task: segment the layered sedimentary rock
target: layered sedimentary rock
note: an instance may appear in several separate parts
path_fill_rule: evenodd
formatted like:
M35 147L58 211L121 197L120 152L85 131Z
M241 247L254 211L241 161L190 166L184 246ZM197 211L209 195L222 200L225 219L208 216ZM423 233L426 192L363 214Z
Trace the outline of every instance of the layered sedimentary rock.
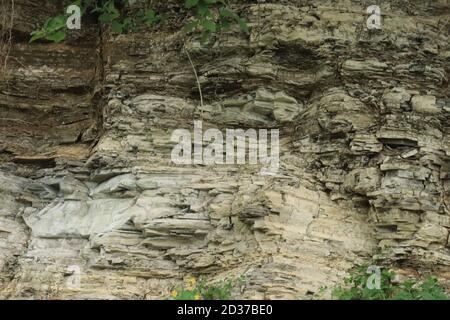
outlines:
M186 36L175 26L165 26L149 31L117 36L87 18L82 29L63 44L28 44L26 34L61 8L43 5L35 15L36 0L16 0L9 57L0 85L0 198L0 296L6 298L104 298L141 299L166 298L170 289L191 274L213 281L245 275L245 284L233 290L236 298L307 298L319 292L319 287L337 284L355 264L372 260L416 276L432 273L445 284L450 281L449 210L450 107L448 74L450 66L449 25L449 2L390 1L382 5L382 30L366 30L366 9L372 2L343 1L239 2L232 6L248 20L251 32L247 35L234 30L214 36L206 46L201 46L197 35ZM176 165L171 162L172 132L178 128L192 129L194 120L203 120L203 128L280 129L280 170L274 175L261 174L261 165ZM196 78L186 51L192 57L205 102L201 106ZM162 9L177 6L177 1L156 4ZM77 287L70 281L79 276Z

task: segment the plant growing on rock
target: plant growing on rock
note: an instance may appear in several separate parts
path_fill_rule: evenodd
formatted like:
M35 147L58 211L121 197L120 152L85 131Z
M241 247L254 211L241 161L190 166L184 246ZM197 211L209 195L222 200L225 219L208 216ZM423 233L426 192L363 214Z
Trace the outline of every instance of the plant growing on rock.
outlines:
M241 18L227 6L225 1L221 0L185 0L185 8L192 10L196 13L184 26L183 30L187 33L197 30L201 32L201 42L204 43L210 38L212 34L220 31L230 29L233 24L238 24L243 32L248 32L248 26L244 19Z
M380 289L370 289L367 285L370 276L367 272L367 265L362 265L354 269L344 281L344 285L335 287L332 292L333 298L340 300L448 300L449 298L438 283L437 279L428 276L424 281L420 282L410 279L403 281L394 281L395 277L395 273L385 269L381 270Z
M232 296L232 291L236 285L241 285L246 280L242 277L237 278L239 279L233 280L229 279L209 285L203 280L198 280L194 277L189 277L183 286L176 287L172 290L170 295L170 299L175 300L230 300Z
M183 0L183 4L186 11L186 22L183 28L184 33L190 33L196 31L201 34L201 43L207 42L211 35L222 30L228 30L234 25L238 25L242 31L248 32L248 27L246 22L228 6L224 0ZM152 28L165 21L167 17L158 13L152 8L143 8L133 13L127 14L120 9L131 2L129 0L76 0L72 4L80 7L81 15L85 15L88 12L97 14L99 22L111 26L112 31L117 34L132 32L137 30L139 26L145 25L148 28ZM68 30L66 23L69 15L64 13L48 19L39 30L33 31L31 34L30 42L43 39L57 43L66 39Z

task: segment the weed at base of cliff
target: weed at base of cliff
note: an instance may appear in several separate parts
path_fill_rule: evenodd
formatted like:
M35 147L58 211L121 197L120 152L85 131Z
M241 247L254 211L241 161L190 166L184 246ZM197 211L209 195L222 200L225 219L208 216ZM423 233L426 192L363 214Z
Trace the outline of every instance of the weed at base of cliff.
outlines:
M335 287L332 292L332 298L339 300L449 300L442 287L439 285L438 280L432 277L428 277L423 281L420 282L414 279L409 279L402 281L395 281L396 276L394 272L387 270L382 270L379 289L373 288L369 288L367 284L371 275L366 272L368 266L358 266L344 281L344 285Z
M235 280L231 280L229 279L208 285L204 280L198 280L194 277L190 277L182 286L175 287L171 292L169 300L230 300L232 297L232 292L235 287L239 285L242 285L245 281L244 277L240 277Z

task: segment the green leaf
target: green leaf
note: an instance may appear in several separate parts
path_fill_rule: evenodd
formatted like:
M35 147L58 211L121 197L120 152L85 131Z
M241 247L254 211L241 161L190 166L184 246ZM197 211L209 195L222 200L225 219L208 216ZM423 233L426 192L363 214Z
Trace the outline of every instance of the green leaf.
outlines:
M122 34L123 32L124 27L123 24L117 21L112 21L111 27L112 27L113 32L114 32L118 34Z
M193 21L189 21L184 25L183 30L183 32L188 33L192 32L198 25L198 21L196 20L191 20Z
M189 9L193 8L195 6L199 3L199 0L185 0L185 7Z
M106 13L102 13L99 17L99 21L102 23L106 23L111 22L111 16Z
M228 21L223 21L220 26L221 28L222 29L226 31L228 31L231 27L232 23Z
M157 15L155 11L151 9L150 9L146 11L143 16L143 22L150 28L154 26L157 22L162 21L162 17L158 15Z
M103 10L103 8L96 6L95 8L91 10L91 13L102 12Z
M146 11L145 15L148 20L154 21L156 18L156 12L152 9L150 9Z
M121 32L131 32L135 31L136 27L136 23L134 19L130 17L126 17L122 22L123 27L123 31Z
M47 40L49 40L58 43L62 41L66 38L66 33L63 31L59 31L52 34L47 35L45 38Z
M47 32L51 32L59 30L65 27L66 25L66 17L62 15L58 15L60 16L57 16L48 20L44 26L44 28Z
M219 12L222 17L229 18L236 18L237 15L233 12L230 10L226 8L221 8Z
M208 5L203 4L199 4L198 7L197 11L199 16L204 17L211 17L212 15Z
M121 15L118 13L109 13L103 12L99 17L99 21L103 23L109 23L118 18Z
M214 21L208 20L203 20L201 24L204 29L211 32L216 32L216 23Z
M211 35L211 33L207 31L206 31L204 32L203 32L201 36L200 43L203 45L207 43Z
M241 29L243 31L246 33L249 33L249 28L245 20L240 18L239 18L238 22Z
M44 32L39 30L40 31L33 31L30 35L32 36L29 41L29 43L33 42L39 39L41 39L45 37L45 33Z
M110 0L104 5L104 9L112 13L118 10L116 9L114 0Z

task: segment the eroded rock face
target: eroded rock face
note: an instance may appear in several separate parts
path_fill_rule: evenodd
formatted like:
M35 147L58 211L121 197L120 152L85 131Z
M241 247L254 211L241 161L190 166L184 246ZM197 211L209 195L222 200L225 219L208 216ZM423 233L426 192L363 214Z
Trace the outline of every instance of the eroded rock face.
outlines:
M213 280L244 274L248 281L234 293L241 298L304 298L318 292L319 288L339 282L354 264L376 257L381 264L393 265L406 273L433 273L445 283L450 281L449 210L450 103L448 75L450 67L449 24L449 1L425 3L389 1L382 5L383 31L366 31L365 5L355 1L293 1L289 3L248 3L235 5L248 19L251 31L248 36L235 31L219 35L204 49L196 39L169 28L117 37L89 22L65 44L26 44L26 34L35 28L34 24L57 12L58 8L41 6L42 15L33 15L34 0L15 0L15 21L9 62L0 85L0 196L0 298L166 298L171 287L190 274ZM192 129L194 119L203 119L203 128L280 128L280 169L277 175L262 175L259 166L175 166L170 160L172 131L179 128ZM197 69L205 103L200 106L196 80L183 47L188 50ZM80 277L79 287L71 286L74 269Z

